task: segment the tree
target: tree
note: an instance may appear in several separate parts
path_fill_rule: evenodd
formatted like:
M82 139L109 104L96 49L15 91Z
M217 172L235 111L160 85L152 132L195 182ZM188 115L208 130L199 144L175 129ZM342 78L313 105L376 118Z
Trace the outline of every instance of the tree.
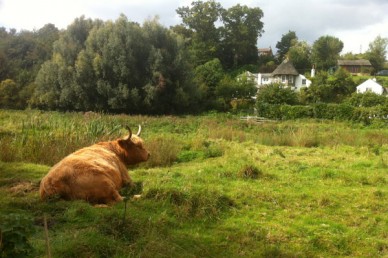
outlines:
M36 88L32 103L33 105L41 108L66 110L99 111L160 114L167 113L178 113L190 110L193 100L197 96L195 85L192 81L192 69L188 62L187 53L184 42L181 37L160 25L156 19L147 21L142 26L129 20L122 14L116 21L87 21L82 19L76 19L61 36L55 45L52 58L43 65L36 79Z
M13 108L26 108L28 103L28 98L32 95L34 88L33 82L42 64L49 59L52 53L52 47L53 43L57 38L59 34L58 29L56 29L54 25L45 25L43 28L37 31L24 31L16 32L16 30L12 30L8 33L5 29L0 29L0 82L9 79L16 83L18 92L15 92L15 97L18 96L18 102L13 104Z
M225 73L219 59L214 59L202 65L195 67L195 79L199 87L199 91L201 96L202 104L206 109L210 109L215 107L216 95L215 91L217 86L224 77Z
M326 35L328 36L323 36L318 39L314 43L312 47L312 57L311 55L312 62L318 69L327 70L332 67L336 66L337 60L341 51L342 51L344 45L342 41L335 37Z
M6 79L0 83L0 107L5 108L9 108L13 109L18 108L18 100L19 102L18 96L19 88L17 84L12 80L10 79Z
M236 67L247 64L256 64L258 59L257 41L263 30L263 23L261 20L263 16L263 11L259 8L251 8L238 4L222 12L222 20L224 25L222 29L222 47L223 45L222 53L220 57L223 61L224 67L229 68Z
M191 7L179 7L176 11L181 18L184 26L192 31L191 49L195 57L195 63L198 65L203 64L212 59L218 57L220 38L219 30L216 25L216 22L219 21L222 9L221 5L213 0L204 2L200 1L195 1L191 3Z
M386 58L388 42L388 38L382 38L380 35L376 37L374 41L369 44L369 48L367 52L365 54L366 58L370 61L373 67L376 72L382 69L383 69Z
M338 69L334 74L330 76L327 72L323 71L318 73L313 79L312 83L309 88L305 89L303 93L305 101L311 103L317 103L321 102L332 103L340 103L354 91L356 86L350 74L346 70L342 69Z
M287 33L282 35L281 40L277 42L276 47L278 49L277 54L277 58L279 63L283 62L284 58L285 58L287 53L291 47L298 39L296 35L295 31L290 31Z
M305 41L297 41L290 47L286 55L290 61L294 64L294 66L298 71L298 72L302 74L310 70L312 66L310 61L311 55L311 46Z

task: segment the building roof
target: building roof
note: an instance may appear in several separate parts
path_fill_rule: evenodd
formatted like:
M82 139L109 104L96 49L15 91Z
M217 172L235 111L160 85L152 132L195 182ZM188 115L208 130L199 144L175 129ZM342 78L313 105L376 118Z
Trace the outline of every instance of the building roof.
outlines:
M367 80L356 87L357 89L365 87L369 88L380 87L378 88L383 88L380 84L375 81L375 79L369 79Z
M293 65L292 62L286 59L286 60L283 61L272 73L273 76L278 75L295 75L295 76L299 75L299 74Z
M341 66L372 66L369 60L364 59L360 59L358 60L337 60L338 65Z
M268 48L258 48L258 54L261 55L273 55L272 50L272 48L270 47Z
M258 48L258 51L261 52L269 52L273 50L270 48Z

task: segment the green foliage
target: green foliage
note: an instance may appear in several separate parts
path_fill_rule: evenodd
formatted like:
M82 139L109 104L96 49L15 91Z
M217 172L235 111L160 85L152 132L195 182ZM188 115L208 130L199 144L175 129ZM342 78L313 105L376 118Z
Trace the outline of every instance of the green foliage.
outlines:
M343 42L337 38L332 36L326 35L328 36L322 36L313 43L312 50L312 63L315 64L318 69L327 70L335 66L337 62L339 55L343 48Z
M277 42L276 47L279 50L277 51L278 57L278 63L284 62L283 61L290 49L298 40L295 31L290 31L289 29L289 32L285 34L282 35L281 40Z
M374 72L378 72L380 70L384 68L384 65L386 61L387 50L386 50L388 46L388 38L384 38L379 35L369 44L369 48L365 54L366 58L370 61L374 69Z
M332 102L336 103L340 103L346 98L350 96L356 89L356 85L351 76L348 72L343 69L339 69L332 75L327 74L329 73L323 72L319 72L313 79L312 83L309 88L305 89L303 94L305 94L304 98L307 103Z
M213 0L207 1L193 1L190 6L179 7L176 11L181 18L183 23L181 26L175 26L175 31L188 38L190 41L189 47L193 56L194 63L196 66L204 64L216 58L220 59L225 69L234 69L247 64L255 64L257 60L257 49L256 45L258 37L261 36L263 25L262 21L263 13L259 7L252 8L238 4L227 9L223 8L220 3Z
M201 65L217 57L217 54L219 50L219 44L220 40L219 35L219 30L216 26L216 23L220 18L222 8L219 2L211 1L194 1L191 3L191 7L186 6L184 7L179 7L176 11L181 18L184 26L191 31L191 38L190 49L194 56L195 65Z
M355 92L348 98L343 102L346 102L355 107L371 107L379 105L388 105L388 99L386 96L373 93L374 92L357 93Z
M311 46L305 41L297 41L292 44L287 53L287 55L288 59L292 62L297 71L301 74L303 74L310 71L312 66L310 61L311 55Z
M257 41L263 31L263 23L261 20L263 17L263 12L259 7L253 8L243 5L238 4L226 10L224 9L221 16L224 25L221 29L222 47L222 52L220 58L225 68L237 68L249 64L256 64L258 59Z
M11 109L13 108L17 108L19 99L18 97L19 89L18 85L12 80L10 79L6 79L8 80L1 81L0 84L0 107Z
M258 104L258 105L267 104L287 104L292 105L297 104L298 99L297 98L297 94L290 87L286 87L280 84L267 84L269 85L262 86L258 91L256 100Z
M3 27L0 38L0 81L12 80L17 85L12 94L15 99L12 105L5 103L0 103L0 107L22 109L27 107L29 99L34 89L31 85L34 81L37 73L43 63L48 59L52 52L53 44L59 37L59 31L53 24L46 24L45 26L38 30L32 32L23 30L19 32L15 30L10 30L8 33Z
M100 111L139 113L182 113L190 109L197 95L195 86L191 81L191 68L188 63L187 54L182 40L169 30L160 25L156 19L145 22L142 26L130 21L122 14L115 22L110 21L106 22L87 20L82 17L74 21L55 44L53 57L43 65L36 79L37 88L31 102L33 106L45 109Z
M225 102L225 110L229 110L232 107L233 110L244 108L244 106L249 106L250 101L251 97L255 95L257 89L253 82L245 76L240 76L238 80L235 79L228 76L225 76L219 83L216 88L216 95L219 100L221 99L224 104Z
M325 119L347 121L361 122L365 124L370 124L375 121L382 121L382 126L387 123L386 118L388 114L388 105L381 106L381 105L370 107L355 107L349 104L344 103L342 104L322 103L303 106L298 105L294 106L288 105L280 105L264 103L259 103L258 101L257 106L258 114L264 117L274 119L287 120L309 118Z
M224 77L225 73L222 67L221 63L219 59L214 59L209 61L202 65L197 66L195 69L195 78L199 86L200 91L201 95L201 99L206 105L210 105L210 107L214 106L214 102L212 105L212 101L214 101L216 95L215 91L217 86Z
M28 240L30 236L34 233L35 228L33 226L33 222L31 218L25 215L12 213L10 214L0 214L0 257L30 257L33 249L31 245Z

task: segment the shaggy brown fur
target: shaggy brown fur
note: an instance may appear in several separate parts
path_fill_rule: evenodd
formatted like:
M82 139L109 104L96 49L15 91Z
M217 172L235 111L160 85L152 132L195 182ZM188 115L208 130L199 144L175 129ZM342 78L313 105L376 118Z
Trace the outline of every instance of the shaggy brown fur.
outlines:
M142 138L131 134L125 138L107 142L101 142L88 147L83 148L69 155L55 165L41 181L40 186L40 194L42 201L52 196L58 195L62 198L69 200L82 199L94 204L99 203L111 204L124 199L118 192L124 185L133 184L128 174L127 167L134 164L148 160L149 156L149 152L144 148Z

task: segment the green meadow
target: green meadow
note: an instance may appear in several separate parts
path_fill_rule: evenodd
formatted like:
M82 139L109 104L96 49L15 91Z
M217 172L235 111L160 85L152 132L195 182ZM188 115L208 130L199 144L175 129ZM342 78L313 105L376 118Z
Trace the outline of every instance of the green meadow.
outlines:
M270 121L262 123L241 120L237 115L211 113L199 116L164 116L160 117L30 111L0 111L0 232L1 257L49 257L93 257L387 257L388 251L388 125L380 122L368 125L326 120ZM138 188L122 190L127 200L110 207L96 207L82 201L53 200L41 202L38 192L40 179L49 171L50 167L71 152L99 141L110 140L125 136L127 124L136 132L138 123L143 127L142 137L151 155L150 161L128 169ZM132 194L141 194L141 199L133 198Z

